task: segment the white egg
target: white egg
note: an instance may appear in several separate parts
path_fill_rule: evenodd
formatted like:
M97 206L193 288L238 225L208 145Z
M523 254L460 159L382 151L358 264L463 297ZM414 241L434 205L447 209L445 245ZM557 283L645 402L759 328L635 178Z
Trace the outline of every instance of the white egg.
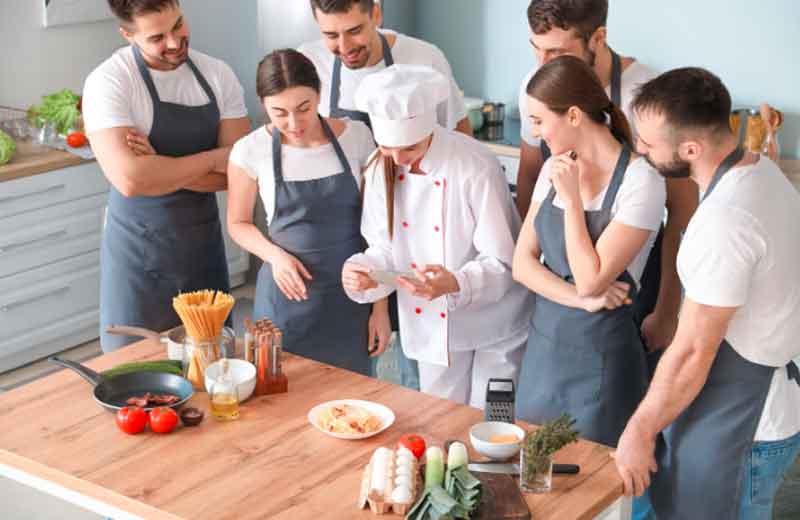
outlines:
M398 457L402 455L404 456L407 455L412 458L414 457L413 453L407 448L403 446L401 446L401 447L397 449L397 455Z
M400 476L403 475L409 478L410 479L412 474L412 470L411 467L403 465L399 465L395 471L396 475Z
M411 488L411 480L409 476L407 475L398 475L395 480L395 483L396 487L404 487Z
M392 493L391 497L393 502L398 503L406 503L411 502L413 497L409 488L405 487L397 487Z

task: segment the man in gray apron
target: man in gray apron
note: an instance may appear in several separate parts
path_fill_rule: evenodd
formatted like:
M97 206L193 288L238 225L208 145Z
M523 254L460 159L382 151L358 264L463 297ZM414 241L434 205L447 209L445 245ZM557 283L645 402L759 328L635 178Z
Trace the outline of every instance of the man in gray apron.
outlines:
M593 313L559 304L544 297L537 297L531 321L530 334L519 377L516 406L516 415L539 425L568 411L577 421L576 427L585 438L614 447L625 424L646 391L646 372L645 357L629 305ZM567 256L564 220L564 210L554 205L556 190L551 187L536 216L534 223L545 264L551 271L564 280L573 281ZM600 210L585 212L588 231L594 244L612 220L611 210L631 156L631 149L624 145L613 173ZM618 279L630 285L632 298L636 295L636 284L626 269Z
M607 43L607 28L608 0L532 0L528 9L528 18L531 31L531 44L534 48L540 66L563 54L573 55L582 59L594 69L601 81L608 82L609 95L613 103L627 115L635 138L636 130L631 120L630 103L633 87L656 76L655 72L637 61L625 62ZM679 282L674 268L680 234L684 229L697 203L697 193L692 183L681 180L670 180L667 184L667 222L658 232L640 281L641 291L633 304L634 318L642 330L643 341L648 349L648 363L650 371L654 370L660 356L660 349L664 347L674 329L680 300ZM527 212L535 183L542 165L551 155L543 139L536 146L527 108L526 86L537 70L536 67L523 81L520 93L521 138L517 193L517 204L523 218Z
M687 68L668 72L642 86L634 102L641 151L665 177L691 177L705 194L687 229L678 258L678 270L686 292L677 333L660 362L648 392L620 438L616 460L627 494L641 495L648 486L658 520L695 518L730 519L771 519L773 497L785 473L800 451L800 372L793 361L800 353L800 272L797 268L800 237L787 223L800 220L800 197L775 163L766 157L742 151L728 124L732 99L718 77L703 69Z
M306 283L309 298L301 301L293 301L286 297L275 282L270 264L262 265L258 277L255 317L269 317L284 333L284 346L287 351L325 363L368 375L370 366L367 350L370 306L357 304L346 296L341 284L341 269L346 259L365 248L360 232L361 212L361 196L349 163L336 137L324 119L320 118L324 132L330 142L343 169L342 173L322 178L303 181L285 182L283 175L281 132L275 127L272 131L272 157L275 180L275 210L268 228L270 241L297 258L314 277Z
M189 51L187 29L177 1L156 1L122 2L110 0L109 5L121 21L121 32L132 45L120 50L87 79L87 98L84 104L90 134L93 149L104 172L111 182L101 254L101 345L104 351L114 350L136 339L107 335L104 330L110 325L133 325L160 331L179 325L179 320L172 307L172 298L181 292L203 289L229 291L227 264L215 191L226 189L225 170L229 146L250 129L245 114L221 121L221 108L226 106L199 67L214 75L214 84L228 83L241 89L227 66L209 56ZM125 144L131 133L148 123L116 124L104 114L127 102L132 123L145 107L152 110L152 123L146 135L156 155L138 156ZM163 95L173 98L177 95L170 91L169 75L181 75L179 89L184 97L195 91L198 103L187 104L165 101ZM103 90L114 75L129 77L129 92L119 100ZM146 96L145 102L136 99L140 94ZM153 70L163 82L158 85Z

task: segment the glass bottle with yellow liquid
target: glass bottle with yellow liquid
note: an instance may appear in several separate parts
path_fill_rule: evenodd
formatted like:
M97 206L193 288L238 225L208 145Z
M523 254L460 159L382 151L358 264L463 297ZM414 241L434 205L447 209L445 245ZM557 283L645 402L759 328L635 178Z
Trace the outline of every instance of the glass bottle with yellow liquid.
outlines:
M214 380L209 391L209 395L211 404L211 413L214 418L221 421L227 421L234 420L239 418L239 402L237 386L229 370L227 359L222 359L221 366L220 375Z

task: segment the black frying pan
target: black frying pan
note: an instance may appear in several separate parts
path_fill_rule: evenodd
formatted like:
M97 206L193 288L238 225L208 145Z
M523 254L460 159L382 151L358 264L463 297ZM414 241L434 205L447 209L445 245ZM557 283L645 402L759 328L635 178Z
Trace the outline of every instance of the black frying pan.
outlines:
M148 392L152 394L170 394L180 397L179 401L171 405L164 405L177 409L193 396L194 391L191 382L180 376L173 374L157 372L140 372L121 374L111 378L107 378L79 363L53 356L49 360L54 363L73 370L94 386L94 400L107 410L114 412L128 405L126 401L132 397L141 397ZM149 406L144 409L148 411L157 406Z

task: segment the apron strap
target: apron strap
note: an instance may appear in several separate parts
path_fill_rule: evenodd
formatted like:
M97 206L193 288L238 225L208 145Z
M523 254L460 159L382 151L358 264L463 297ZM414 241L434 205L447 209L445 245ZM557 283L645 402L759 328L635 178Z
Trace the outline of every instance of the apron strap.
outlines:
M334 133L325 120L325 119L320 116L320 120L323 130L333 147L343 169L343 173L351 177L352 177L352 170L349 162L339 142Z
M188 56L188 53L186 62L189 67L192 71L195 77L206 94L209 99L209 104L217 104L217 100L215 95L209 84L206 79L193 62Z
M602 209L608 211L612 207L619 189L621 185L631 157L631 150L629 146L623 145L610 182L605 195L602 206Z
M788 379L794 380L797 385L800 386L800 370L797 365L794 361L790 361L786 366Z
M330 102L329 102L331 113L339 108L340 95L342 60L337 56L334 60L331 83ZM394 64L394 61L391 49L385 36L380 32L377 33L381 41L384 62L387 68Z
M272 133L272 156L273 172L276 186L284 182L282 162L282 149L281 132L274 126ZM349 162L337 138L323 117L318 116L324 133L329 140L342 166L344 173L352 177L352 170Z
M745 151L740 144L721 162L714 175L711 182L708 187L703 196L701 203L707 198L714 189L724 174L728 171L740 161L743 159Z
M621 101L621 79L622 73L621 58L613 49L609 49L611 54L612 62L611 79L610 86L611 100L614 105L622 110Z
M154 105L154 111L157 110L156 105L160 102L160 98L156 88L149 70L139 49L136 45L132 45L133 54L134 54L135 61L142 77L149 92Z

